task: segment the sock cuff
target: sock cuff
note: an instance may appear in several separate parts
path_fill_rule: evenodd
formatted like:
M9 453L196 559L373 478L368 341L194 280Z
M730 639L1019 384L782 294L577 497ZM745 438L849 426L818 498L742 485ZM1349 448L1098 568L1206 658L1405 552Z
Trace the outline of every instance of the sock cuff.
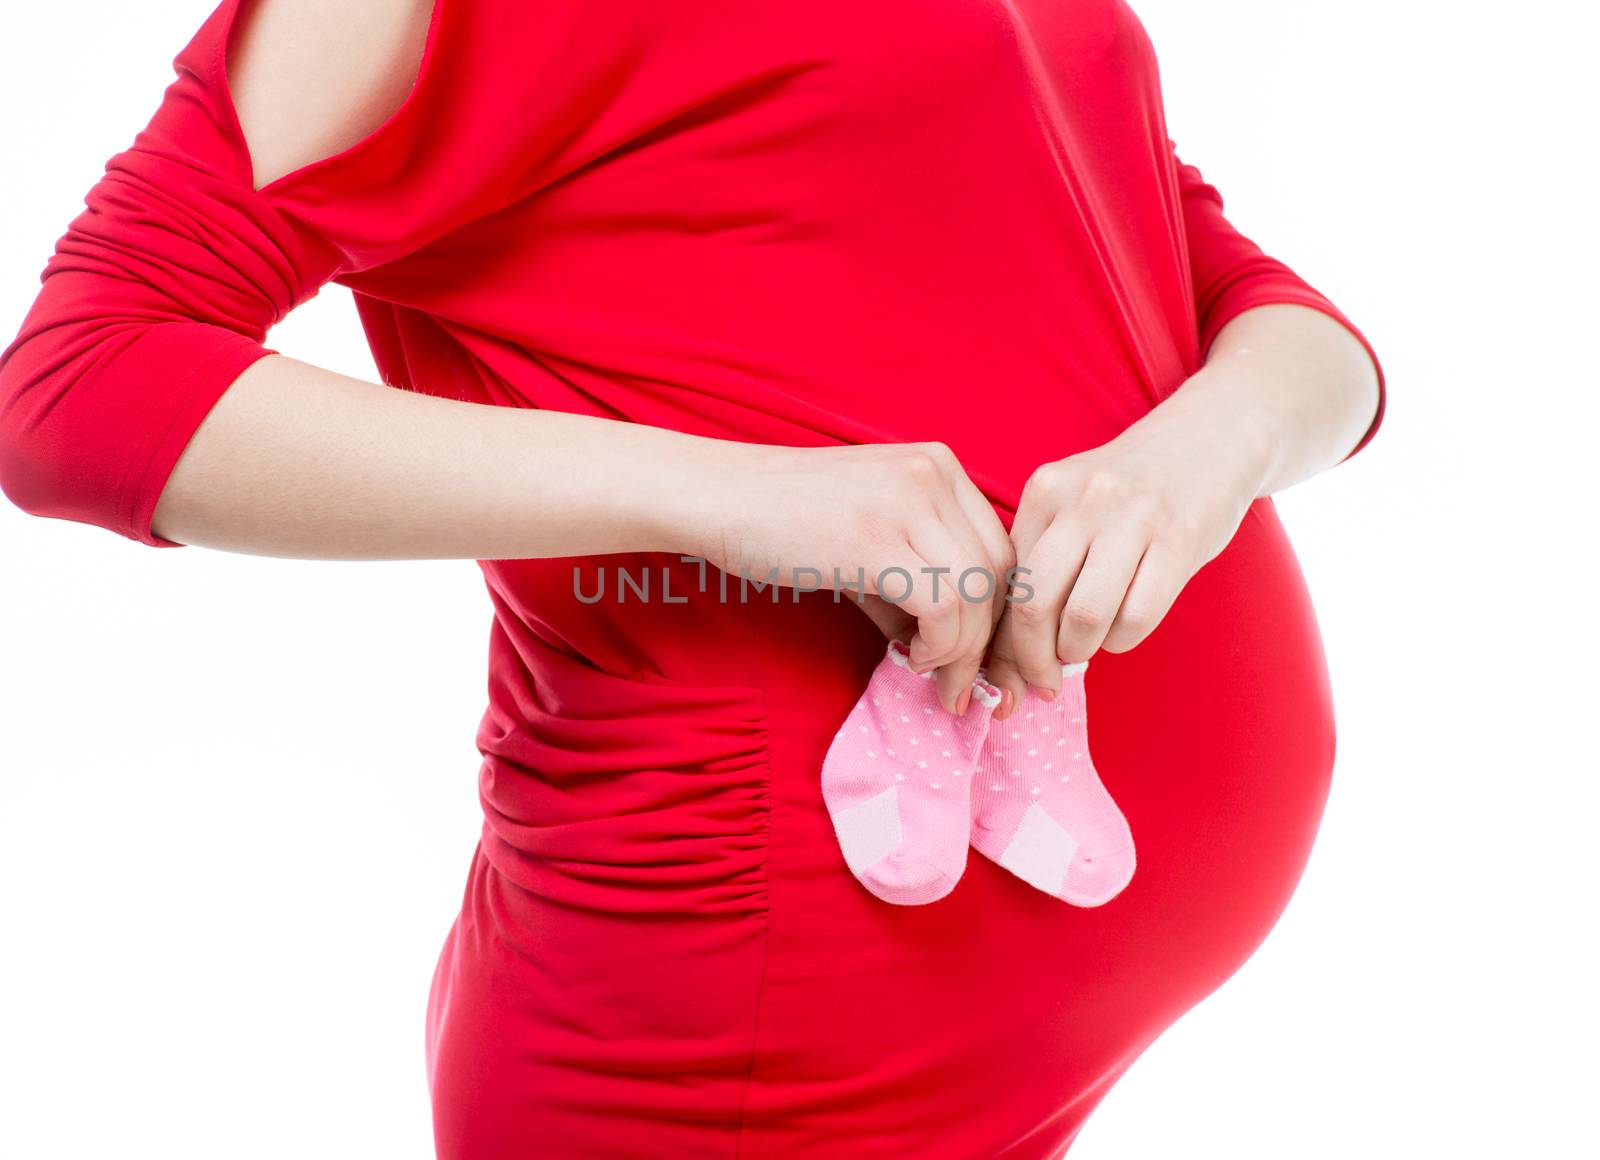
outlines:
M889 658L902 668L910 672L909 646L903 642L896 640L891 640L888 645L887 652ZM925 679L932 680L935 672L931 670L925 673L913 674Z
M973 698L992 710L1001 701L1001 692L997 687L987 682L981 672L972 685ZM911 672L908 645L898 640L891 640L888 645L887 652L888 657L907 672ZM931 681L935 676L935 669L924 673L912 674Z

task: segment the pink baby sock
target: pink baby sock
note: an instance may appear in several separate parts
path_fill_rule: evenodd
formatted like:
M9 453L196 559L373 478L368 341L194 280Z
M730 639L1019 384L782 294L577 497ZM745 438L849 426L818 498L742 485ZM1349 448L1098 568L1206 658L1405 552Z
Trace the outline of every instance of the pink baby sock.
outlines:
M821 779L823 795L849 869L868 890L885 901L905 905L927 904L949 894L965 869L971 824L970 797L974 772L993 709L999 702L999 691L982 680L975 682L966 714L955 717L938 700L934 675L913 673L905 644L891 641L887 654L873 673L866 690L837 733L826 756Z
M1042 891L1082 907L1098 906L1110 900L1126 886L1136 868L1133 840L1125 818L1100 781L1088 752L1084 679L1087 661L1062 666L1062 691L1053 701L1040 698L1030 689L1009 719L994 722L982 750L979 776L973 787L971 844L982 854Z

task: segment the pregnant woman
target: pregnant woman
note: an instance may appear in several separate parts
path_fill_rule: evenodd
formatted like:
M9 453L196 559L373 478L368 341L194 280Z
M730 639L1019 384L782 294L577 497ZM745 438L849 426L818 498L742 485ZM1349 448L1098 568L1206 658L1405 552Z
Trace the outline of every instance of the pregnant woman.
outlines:
M449 1159L766 1157L1046 1158L1063 1155L1092 1108L1149 1042L1238 968L1272 927L1300 876L1325 803L1334 746L1325 664L1307 593L1268 494L1348 457L1377 427L1382 378L1365 342L1329 301L1229 225L1217 193L1167 139L1151 43L1119 0L736 4L681 0L225 0L190 41L151 124L109 166L48 263L40 295L0 365L0 483L26 511L95 524L146 544L313 558L478 559L494 609L489 702L478 734L483 833L427 1004L426 1049L438 1154ZM1068 905L980 857L938 902L892 906L863 889L847 869L818 784L825 754L884 652L886 635L904 640L947 711L963 710L980 664L1001 694L996 723L1060 687L1062 662L1086 661L1093 760L1138 841L1138 871L1120 895L1096 908ZM269 351L266 330L329 281L352 289L384 385L354 381ZM1028 568L1029 601L981 605L922 587L903 604L872 589L885 567L1007 570ZM805 569L867 576L869 599L802 588ZM716 577L774 570L785 587L723 596ZM652 586L617 594L619 570Z

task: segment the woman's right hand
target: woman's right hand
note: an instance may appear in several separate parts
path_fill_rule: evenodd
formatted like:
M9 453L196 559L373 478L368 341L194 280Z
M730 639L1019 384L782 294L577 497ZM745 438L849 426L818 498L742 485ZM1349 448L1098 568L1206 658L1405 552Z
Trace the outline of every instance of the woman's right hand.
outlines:
M692 553L733 576L786 586L845 590L840 598L865 596L861 607L890 637L903 637L909 627L912 667L919 672L935 670L941 702L952 712L963 713L1004 600L1015 551L998 517L947 446L936 442L799 448L727 443L707 458L699 502L684 514L683 541Z

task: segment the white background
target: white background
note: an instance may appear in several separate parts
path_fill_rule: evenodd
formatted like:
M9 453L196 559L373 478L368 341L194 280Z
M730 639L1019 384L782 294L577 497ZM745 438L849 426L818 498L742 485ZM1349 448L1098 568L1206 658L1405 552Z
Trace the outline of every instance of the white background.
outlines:
M1569 23L1581 6L1532 3L1479 19L1476 7L1424 3L1141 0L1136 6L1161 54L1172 137L1224 194L1233 221L1341 304L1379 348L1392 391L1385 430L1358 459L1279 499L1314 592L1333 670L1341 741L1333 796L1312 862L1288 913L1256 957L1142 1057L1085 1128L1074 1159L1593 1156L1596 776L1594 521L1596 246L1591 30ZM94 528L31 518L0 504L0 1153L35 1160L92 1156L420 1158L430 1154L422 1049L424 999L437 951L457 905L477 829L475 726L482 707L489 607L473 563L315 564L139 546ZM179 50L214 0L11 6L0 34L0 327L15 333L52 244L109 158L149 119ZM350 374L374 377L348 293L331 287L272 334L277 349Z

